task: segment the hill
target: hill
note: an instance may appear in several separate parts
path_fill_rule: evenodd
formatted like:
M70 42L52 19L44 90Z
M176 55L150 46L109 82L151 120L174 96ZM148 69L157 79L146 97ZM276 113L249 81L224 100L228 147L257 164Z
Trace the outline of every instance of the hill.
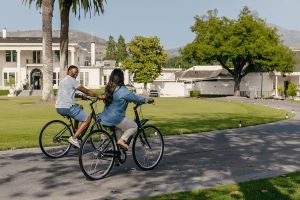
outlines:
M77 43L84 48L88 49L89 52L90 50L90 44L91 42L95 42L96 48L96 59L99 60L103 58L105 54L106 51L107 41L99 37L91 35L90 34L75 30L70 30L69 35L69 41L71 42L75 42ZM42 31L36 30L31 30L27 31L23 31L7 32L7 36L10 37L42 37ZM53 31L53 37L59 37L60 32L58 31Z

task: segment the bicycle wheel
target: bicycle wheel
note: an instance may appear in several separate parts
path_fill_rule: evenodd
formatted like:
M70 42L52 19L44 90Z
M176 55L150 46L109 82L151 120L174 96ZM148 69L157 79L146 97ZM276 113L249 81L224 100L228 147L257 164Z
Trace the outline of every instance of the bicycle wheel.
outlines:
M42 129L40 133L39 140L39 144L42 151L45 155L51 158L59 158L63 156L69 151L71 146L68 142L67 140L72 134L72 133L69 127L65 122L58 120L55 120L48 122Z
M139 131L136 135L134 139L133 146L133 156L134 160L138 167L139 167L144 170L150 170L157 166L161 159L163 154L164 148L164 144L163 137L159 129L153 126L150 125L148 126L143 127L143 130Z
M81 146L79 156L79 161L80 167L85 176L89 179L96 180L100 179L104 177L108 174L112 167L114 162L115 156L115 146L113 140L109 134L102 130L96 130L88 134L88 135L84 140Z
M91 127L90 129L90 133L91 132L95 130L102 130L102 126L100 122L94 122Z

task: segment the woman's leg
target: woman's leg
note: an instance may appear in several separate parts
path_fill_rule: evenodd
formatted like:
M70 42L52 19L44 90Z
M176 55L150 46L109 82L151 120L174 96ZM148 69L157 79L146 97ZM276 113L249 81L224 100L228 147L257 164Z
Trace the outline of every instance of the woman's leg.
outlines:
M132 120L126 117L125 117L121 123L115 126L119 129L120 129L124 130L124 132L120 139L118 140L118 144L122 145L124 148L128 149L128 144L127 146L126 142L129 138L131 136L137 131L137 124Z

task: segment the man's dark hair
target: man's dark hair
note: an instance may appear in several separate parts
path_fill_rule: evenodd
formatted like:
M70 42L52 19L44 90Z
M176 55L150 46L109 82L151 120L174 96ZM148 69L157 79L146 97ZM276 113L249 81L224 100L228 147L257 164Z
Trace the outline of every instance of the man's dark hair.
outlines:
M70 65L68 68L67 72L68 70L68 72L73 69L77 69L78 71L78 67L74 65Z

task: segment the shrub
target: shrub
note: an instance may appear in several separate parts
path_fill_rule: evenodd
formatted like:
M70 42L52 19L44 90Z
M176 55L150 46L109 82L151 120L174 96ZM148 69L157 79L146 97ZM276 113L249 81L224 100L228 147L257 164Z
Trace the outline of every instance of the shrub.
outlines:
M278 87L278 95L280 95L281 96L283 92L283 88L282 87Z
M53 89L53 92L54 96L57 96L58 89Z
M298 84L291 83L288 85L288 89L287 87L286 93L288 96L292 96L293 97L297 95L297 90Z
M5 96L9 94L9 90L0 90L0 96Z
M199 91L194 90L190 91L190 97L196 97L200 96L200 91Z

